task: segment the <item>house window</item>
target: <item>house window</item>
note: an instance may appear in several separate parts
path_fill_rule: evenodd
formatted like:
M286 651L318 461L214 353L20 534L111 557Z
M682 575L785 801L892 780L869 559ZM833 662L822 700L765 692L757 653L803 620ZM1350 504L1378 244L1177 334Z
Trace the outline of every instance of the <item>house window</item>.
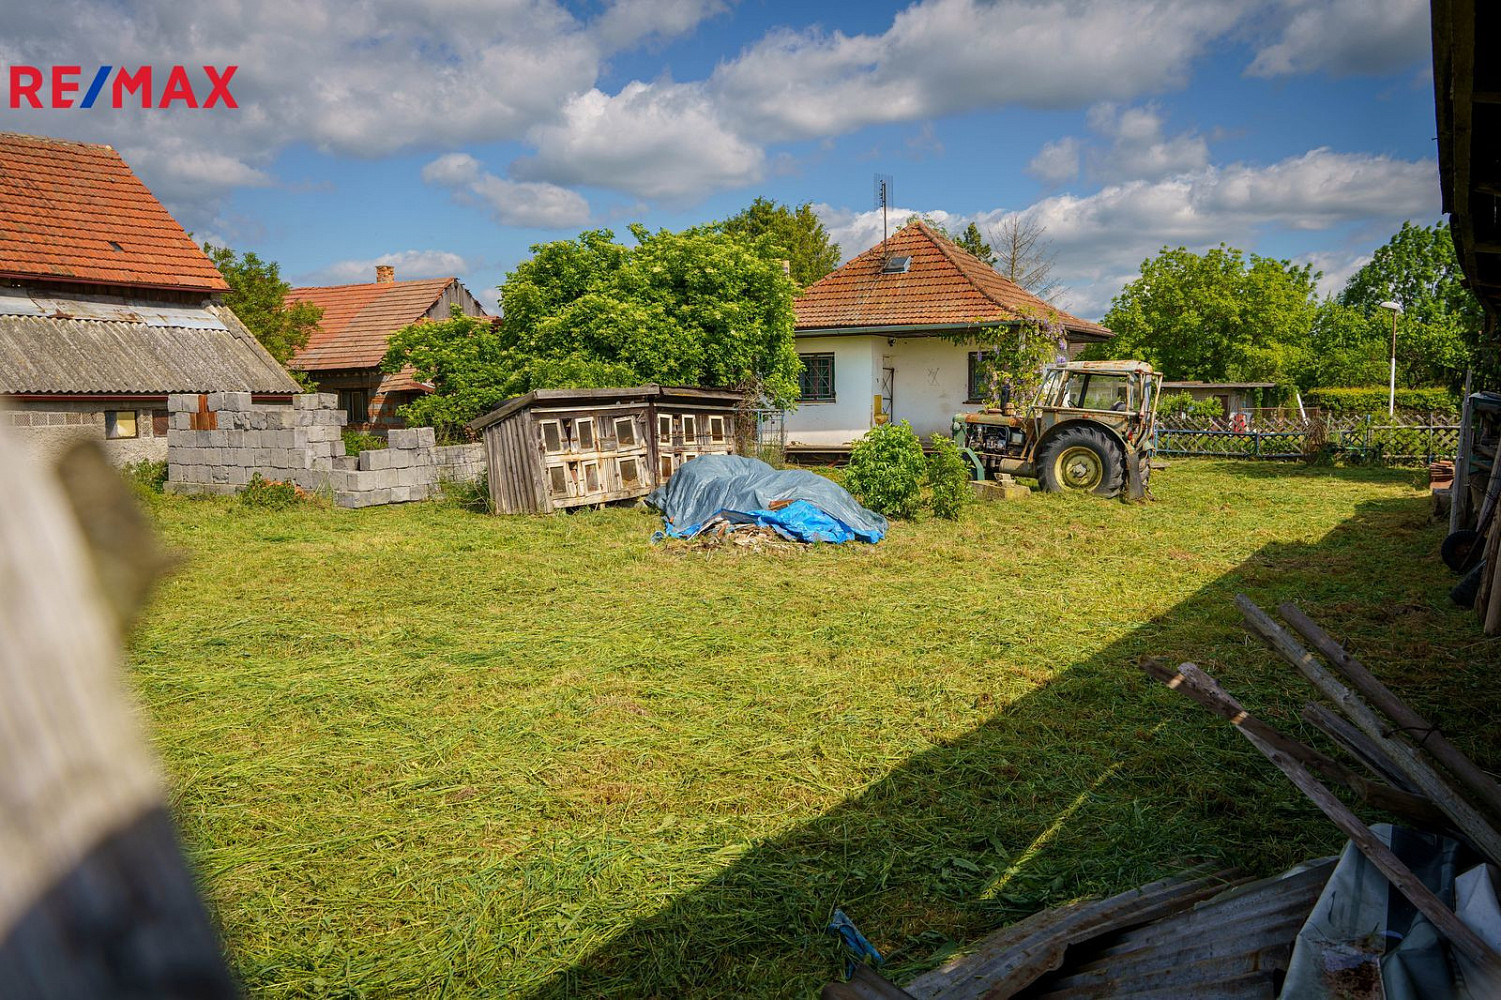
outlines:
M834 353L811 353L798 355L803 367L799 377L800 401L835 401L835 378Z
M969 352L967 370L967 395L966 402L971 403L978 403L987 401L989 374L982 363L982 352Z
M594 462L588 462L583 465L585 492L591 494L601 491L601 483L598 464Z
M548 453L560 453L563 449L561 426L558 421L542 421L539 426L542 432L544 450Z
M105 435L107 439L135 439L138 435L136 410L122 410L120 411L105 411Z
M635 424L633 417L617 418L614 423L617 442L618 447L632 446L636 445Z
M566 470L562 465L548 466L547 472L548 476L550 493L554 496L568 496L568 478Z
M618 461L618 466L622 487L628 489L635 488L640 485L640 472L637 458L625 458Z
M595 446L594 426L592 418L584 418L577 421L576 429L579 450L593 450Z
M345 389L339 391L339 404L346 414L348 425L365 424L369 419L369 402L368 391L364 389Z
M725 429L724 418L721 416L710 416L708 421L709 425L709 433L711 441L715 443L722 444L725 440Z
M672 434L672 416L663 414L658 416L658 439L660 443L667 444L671 444Z
M691 444L697 441L696 417L692 415L682 415L683 431L684 444Z

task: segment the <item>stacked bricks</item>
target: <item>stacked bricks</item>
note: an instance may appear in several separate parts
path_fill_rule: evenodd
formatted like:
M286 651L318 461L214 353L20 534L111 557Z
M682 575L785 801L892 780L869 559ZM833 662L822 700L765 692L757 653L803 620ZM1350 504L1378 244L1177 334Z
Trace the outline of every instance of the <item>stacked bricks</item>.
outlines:
M309 491L329 490L340 507L362 507L427 499L436 492L439 478L476 478L485 471L482 446L436 448L432 428L390 431L387 448L363 451L357 458L346 455L341 433L347 419L334 394L308 394L294 397L291 404L252 404L249 392L169 396L168 489L178 493L236 493L258 472L264 479L291 482Z

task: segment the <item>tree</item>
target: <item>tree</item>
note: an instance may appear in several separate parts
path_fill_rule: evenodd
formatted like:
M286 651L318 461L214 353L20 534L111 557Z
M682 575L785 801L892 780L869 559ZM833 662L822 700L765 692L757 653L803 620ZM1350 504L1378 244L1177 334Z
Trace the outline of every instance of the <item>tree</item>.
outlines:
M202 248L230 286L224 302L277 361L285 367L296 352L307 344L311 332L316 328L322 317L322 307L302 302L287 306L284 300L291 286L280 278L279 265L273 261L265 261L252 251L240 256L231 249L205 243ZM302 382L304 376L294 370L292 374Z
M956 244L986 264L993 267L997 262L997 257L990 244L986 242L977 224L971 222L960 236L953 240Z
M1200 256L1184 248L1164 249L1141 265L1141 277L1125 285L1102 322L1117 334L1112 340L1091 346L1085 355L1097 359L1137 358L1149 362L1175 380L1291 382L1305 366L1309 332L1317 309L1316 284L1319 274L1309 266L1253 255L1222 245Z
M1480 305L1464 284L1447 224L1441 223L1428 228L1404 222L1398 232L1373 254L1372 260L1352 276L1337 298L1338 304L1372 320L1371 331L1381 331L1382 357L1389 355L1390 313L1380 308L1383 301L1395 301L1404 308L1397 321L1397 353L1399 378L1408 386L1461 385L1466 367L1480 342L1482 318Z
M500 291L504 321L497 325L467 317L410 326L394 335L382 367L391 372L411 363L420 379L434 383L435 392L403 409L402 416L412 424L433 426L450 433L506 398L540 388L598 387L658 383L750 389L782 407L797 400L800 364L793 344L793 284L781 270L778 250L767 235L753 240L709 226L678 233L636 227L637 247L619 245L610 230L586 231L575 239L532 246L534 255L509 274Z
M1052 301L1064 290L1053 276L1054 264L1051 241L1044 239L1046 228L1039 223L1016 214L1005 217L991 234L991 239L997 248L994 265L999 272L1020 287L1046 301Z
M808 202L794 208L758 197L749 206L722 223L725 232L754 240L763 237L768 237L782 259L789 260L792 278L803 288L831 272L839 263L842 249L836 244L831 242L827 232Z

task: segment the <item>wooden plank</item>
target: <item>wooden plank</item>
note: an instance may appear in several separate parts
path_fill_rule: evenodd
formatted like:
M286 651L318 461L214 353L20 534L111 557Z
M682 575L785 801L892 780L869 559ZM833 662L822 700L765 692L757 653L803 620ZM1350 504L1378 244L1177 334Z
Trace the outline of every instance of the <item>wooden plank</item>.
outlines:
M1424 794L1447 815L1457 830L1492 863L1501 863L1501 835L1421 757L1417 751L1401 739L1386 735L1386 727L1370 708L1331 674L1307 651L1243 594L1235 598L1250 630L1301 672L1353 722L1378 744Z
M1458 952L1474 964L1486 979L1477 995L1495 995L1501 988L1501 956L1495 952L1430 890L1358 817L1294 759L1266 743L1244 728L1237 727L1238 731L1270 761L1332 821L1410 903L1424 915Z
M1171 689L1178 690L1208 710L1235 725L1246 729L1276 748L1352 790L1361 800L1421 826L1449 826L1446 815L1424 797L1369 780L1305 744L1284 735L1243 709L1221 690L1205 685L1203 672L1173 671L1150 659L1143 666L1148 674Z
M912 995L884 978L865 965L856 965L849 982L826 984L820 995L823 1000L918 1000Z
M1416 787L1381 748L1348 720L1317 702L1307 702L1300 715L1305 721L1317 728L1374 774L1401 790L1419 794Z
M1284 619L1318 651L1358 691L1464 784L1480 801L1493 817L1501 818L1501 786L1449 741L1438 729L1397 697L1361 663L1291 602L1285 602L1278 607Z

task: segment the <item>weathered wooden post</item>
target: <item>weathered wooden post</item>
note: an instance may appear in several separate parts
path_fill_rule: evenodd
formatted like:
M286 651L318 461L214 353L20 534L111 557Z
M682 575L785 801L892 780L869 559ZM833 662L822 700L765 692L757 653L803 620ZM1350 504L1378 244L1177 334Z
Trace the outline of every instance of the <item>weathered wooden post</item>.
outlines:
M236 995L203 904L176 841L153 756L129 706L120 671L120 636L164 562L126 485L92 444L67 454L56 475L33 464L20 445L0 430L0 578L0 1000L141 997L213 1000Z

